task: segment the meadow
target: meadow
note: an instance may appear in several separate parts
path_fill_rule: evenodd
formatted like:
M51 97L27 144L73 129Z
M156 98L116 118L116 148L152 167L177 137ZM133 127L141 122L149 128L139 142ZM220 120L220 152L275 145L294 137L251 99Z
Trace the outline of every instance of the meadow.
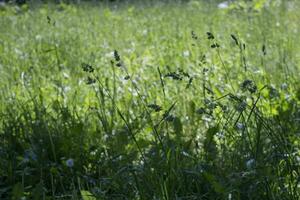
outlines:
M237 200L300 200L300 72L300 1L262 0L248 1L235 1L226 5L213 1L160 1L59 3L30 3L20 6L9 4L0 7L0 199L36 199L74 199L93 200L97 199L170 200L216 199Z

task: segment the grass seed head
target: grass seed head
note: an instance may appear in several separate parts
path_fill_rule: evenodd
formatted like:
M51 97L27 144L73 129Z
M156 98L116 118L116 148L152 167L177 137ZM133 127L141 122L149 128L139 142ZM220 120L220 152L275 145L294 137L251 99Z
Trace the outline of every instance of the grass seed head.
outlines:
M214 40L215 39L214 35L210 32L207 32L207 38L210 40Z

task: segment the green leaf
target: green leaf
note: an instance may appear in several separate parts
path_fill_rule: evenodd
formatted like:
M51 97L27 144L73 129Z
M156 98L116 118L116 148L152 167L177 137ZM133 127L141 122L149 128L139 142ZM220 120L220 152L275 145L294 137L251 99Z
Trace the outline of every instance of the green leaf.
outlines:
M218 182L215 176L209 173L204 173L204 176L206 179L211 185L215 192L219 194L223 194L225 191L224 187Z
M14 185L12 192L12 200L19 200L23 197L24 193L24 189L22 183L18 183Z
M214 138L215 134L219 131L219 127L217 126L213 127L212 127L207 130L206 137L203 145L204 151L206 155L206 159L211 161L216 159L217 153L217 144Z
M91 192L84 190L79 191L81 192L81 197L82 195L83 200L96 200L96 197L90 193Z
M176 117L175 117L173 121L173 124L174 130L176 134L177 135L178 135L182 134L183 128L180 118Z
M254 9L260 11L262 9L266 2L266 0L256 0L252 3L254 3Z
M189 107L188 111L190 116L193 116L195 114L196 108L196 103L195 105L194 101L189 101Z
M38 200L43 199L44 189L42 183L38 183L40 184L37 184L33 192L33 198L34 200Z

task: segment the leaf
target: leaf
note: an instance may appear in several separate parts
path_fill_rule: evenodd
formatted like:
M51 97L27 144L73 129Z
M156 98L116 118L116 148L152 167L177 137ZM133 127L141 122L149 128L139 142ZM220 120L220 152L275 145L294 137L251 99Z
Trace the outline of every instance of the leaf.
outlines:
M22 183L18 183L16 184L15 184L12 190L12 200L19 200L23 197L24 191L24 189Z
M189 107L188 112L189 110L189 115L193 116L196 110L196 106L195 102L191 100L190 102L189 100Z
M209 173L204 173L204 176L206 179L211 185L216 193L221 194L223 194L225 191L224 187L217 181L215 176Z
M173 121L173 124L174 130L176 134L177 135L178 135L182 134L183 128L180 118L176 117L175 117Z
M42 183L40 183L36 185L34 190L33 191L33 198L34 200L38 200L43 199L44 189Z
M212 141L215 134L219 131L219 127L217 126L213 126L215 127L210 127L207 131L207 136L206 137L209 141L210 143Z
M81 190L80 192L83 200L96 200L96 197L88 191L84 190Z
M210 127L207 131L204 142L203 147L204 151L206 155L206 159L210 161L211 161L215 160L218 152L217 148L217 144L214 138L214 137L219 130L219 127L217 126L213 126L215 127Z
M266 0L254 0L253 4L254 2L254 9L258 11L260 11L264 6L266 2Z

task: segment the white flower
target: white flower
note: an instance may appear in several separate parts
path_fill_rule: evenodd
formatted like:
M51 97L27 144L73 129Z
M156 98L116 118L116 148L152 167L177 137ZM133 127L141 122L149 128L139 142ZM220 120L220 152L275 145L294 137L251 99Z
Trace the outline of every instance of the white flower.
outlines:
M285 83L283 83L282 85L281 83L281 88L282 90L286 90L288 87L289 86Z
M147 35L148 31L147 29L144 29L142 33L144 36Z
M70 159L66 160L66 166L72 168L74 165L74 160L72 158L68 158Z
M40 35L36 35L35 38L37 40L41 40L42 38L42 36Z
M246 167L249 169L253 167L255 163L255 160L253 159L251 159L246 162Z
M220 9L224 9L228 8L229 4L228 1L223 1L225 2L220 2L222 3L218 4L218 8Z
M66 79L70 78L69 74L65 72L63 72L63 77Z
M71 89L71 87L70 86L67 86L63 87L64 94L65 93L66 93L70 91Z
M238 122L236 125L236 128L239 130L244 130L245 127L243 123Z
M190 52L187 50L183 52L183 56L185 57L189 57L190 56Z
M103 56L110 58L113 58L114 56L114 51L112 51L107 53Z

